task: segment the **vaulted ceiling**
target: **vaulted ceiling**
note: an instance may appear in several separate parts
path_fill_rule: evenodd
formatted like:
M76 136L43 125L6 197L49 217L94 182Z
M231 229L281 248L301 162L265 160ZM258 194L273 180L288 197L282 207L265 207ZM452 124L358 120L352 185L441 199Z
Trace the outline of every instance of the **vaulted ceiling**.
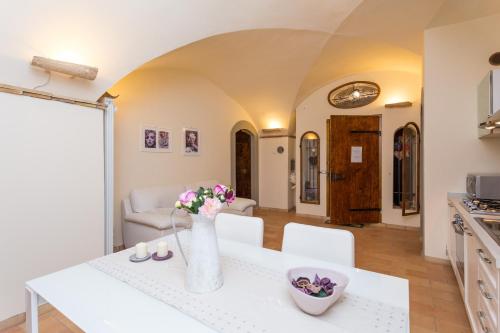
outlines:
M282 127L287 127L295 106L313 91L327 83L347 75L373 70L394 70L421 73L423 38L423 31L427 28L469 20L500 12L500 2L496 0L215 0L150 0L146 2L115 0L78 0L63 2L56 0L25 0L17 2L0 2L0 30L8 33L0 34L0 83L34 87L46 81L46 73L28 66L32 56L37 55L83 63L99 67L98 79L91 82L54 75L44 89L52 93L95 100L107 89L131 72L142 67L153 69L159 66L196 72L214 82L246 109L260 128L267 127L270 120L280 121Z
M442 1L436 0L365 0L358 5L336 28L330 31L293 30L289 29L267 29L235 32L211 37L178 49L154 60L143 67L151 69L162 67L180 69L194 72L211 80L242 105L250 114L257 126L261 128L269 127L271 123L278 124L282 127L288 127L291 113L297 104L315 90L333 80L359 72L382 70L406 71L421 74L423 39L423 31L441 5Z

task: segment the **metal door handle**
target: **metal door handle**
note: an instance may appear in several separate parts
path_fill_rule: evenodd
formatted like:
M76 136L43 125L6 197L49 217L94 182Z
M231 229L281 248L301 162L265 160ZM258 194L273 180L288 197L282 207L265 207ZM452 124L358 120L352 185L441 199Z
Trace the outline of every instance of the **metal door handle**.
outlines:
M331 180L335 182L335 181L344 180L345 180L345 175L337 173L332 173L331 176Z
M485 315L482 311L478 311L477 313L481 328L484 333L488 333L490 332L489 328L485 325L484 321L485 317Z
M476 251L478 255L482 261L488 264L490 264L493 262L490 259L484 256L484 251L481 249L477 249Z
M463 235L464 233L464 232L460 225L454 222L452 224L454 229L457 234Z
M477 280L478 285L480 292L486 299L491 300L493 298L490 293L486 291L484 282L481 280Z

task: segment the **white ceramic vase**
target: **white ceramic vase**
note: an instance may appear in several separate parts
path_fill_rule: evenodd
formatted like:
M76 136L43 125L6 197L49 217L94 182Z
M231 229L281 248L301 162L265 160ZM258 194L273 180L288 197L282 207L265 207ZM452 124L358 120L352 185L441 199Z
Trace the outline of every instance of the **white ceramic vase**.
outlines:
M223 277L220 260L214 219L210 219L200 214L190 214L193 220L192 229L191 244L185 284L187 290L194 293L207 293L219 289L223 284Z

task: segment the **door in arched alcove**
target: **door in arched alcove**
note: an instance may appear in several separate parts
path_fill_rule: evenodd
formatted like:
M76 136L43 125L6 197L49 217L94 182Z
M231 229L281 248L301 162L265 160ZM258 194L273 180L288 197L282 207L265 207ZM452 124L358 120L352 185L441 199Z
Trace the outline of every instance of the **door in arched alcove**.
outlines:
M251 153L252 135L244 130L240 130L235 133L236 139L236 146L235 144L236 152L236 192L238 197L247 198L251 198L252 194L252 187L251 166L252 168Z

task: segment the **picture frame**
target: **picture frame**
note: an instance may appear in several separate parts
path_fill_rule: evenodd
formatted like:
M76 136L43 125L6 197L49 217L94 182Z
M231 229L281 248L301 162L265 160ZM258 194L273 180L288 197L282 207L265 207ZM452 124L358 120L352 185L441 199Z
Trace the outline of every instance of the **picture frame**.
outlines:
M201 150L200 147L200 133L199 129L194 128L190 128L184 127L182 134L182 151L184 155L191 156L198 156Z
M145 152L157 152L158 142L157 143L158 130L156 126L146 125L142 125L140 129L139 141L139 145L140 151Z
M172 131L171 129L163 128L158 128L157 133L157 148L158 152L167 153L171 153L172 151L173 138Z

